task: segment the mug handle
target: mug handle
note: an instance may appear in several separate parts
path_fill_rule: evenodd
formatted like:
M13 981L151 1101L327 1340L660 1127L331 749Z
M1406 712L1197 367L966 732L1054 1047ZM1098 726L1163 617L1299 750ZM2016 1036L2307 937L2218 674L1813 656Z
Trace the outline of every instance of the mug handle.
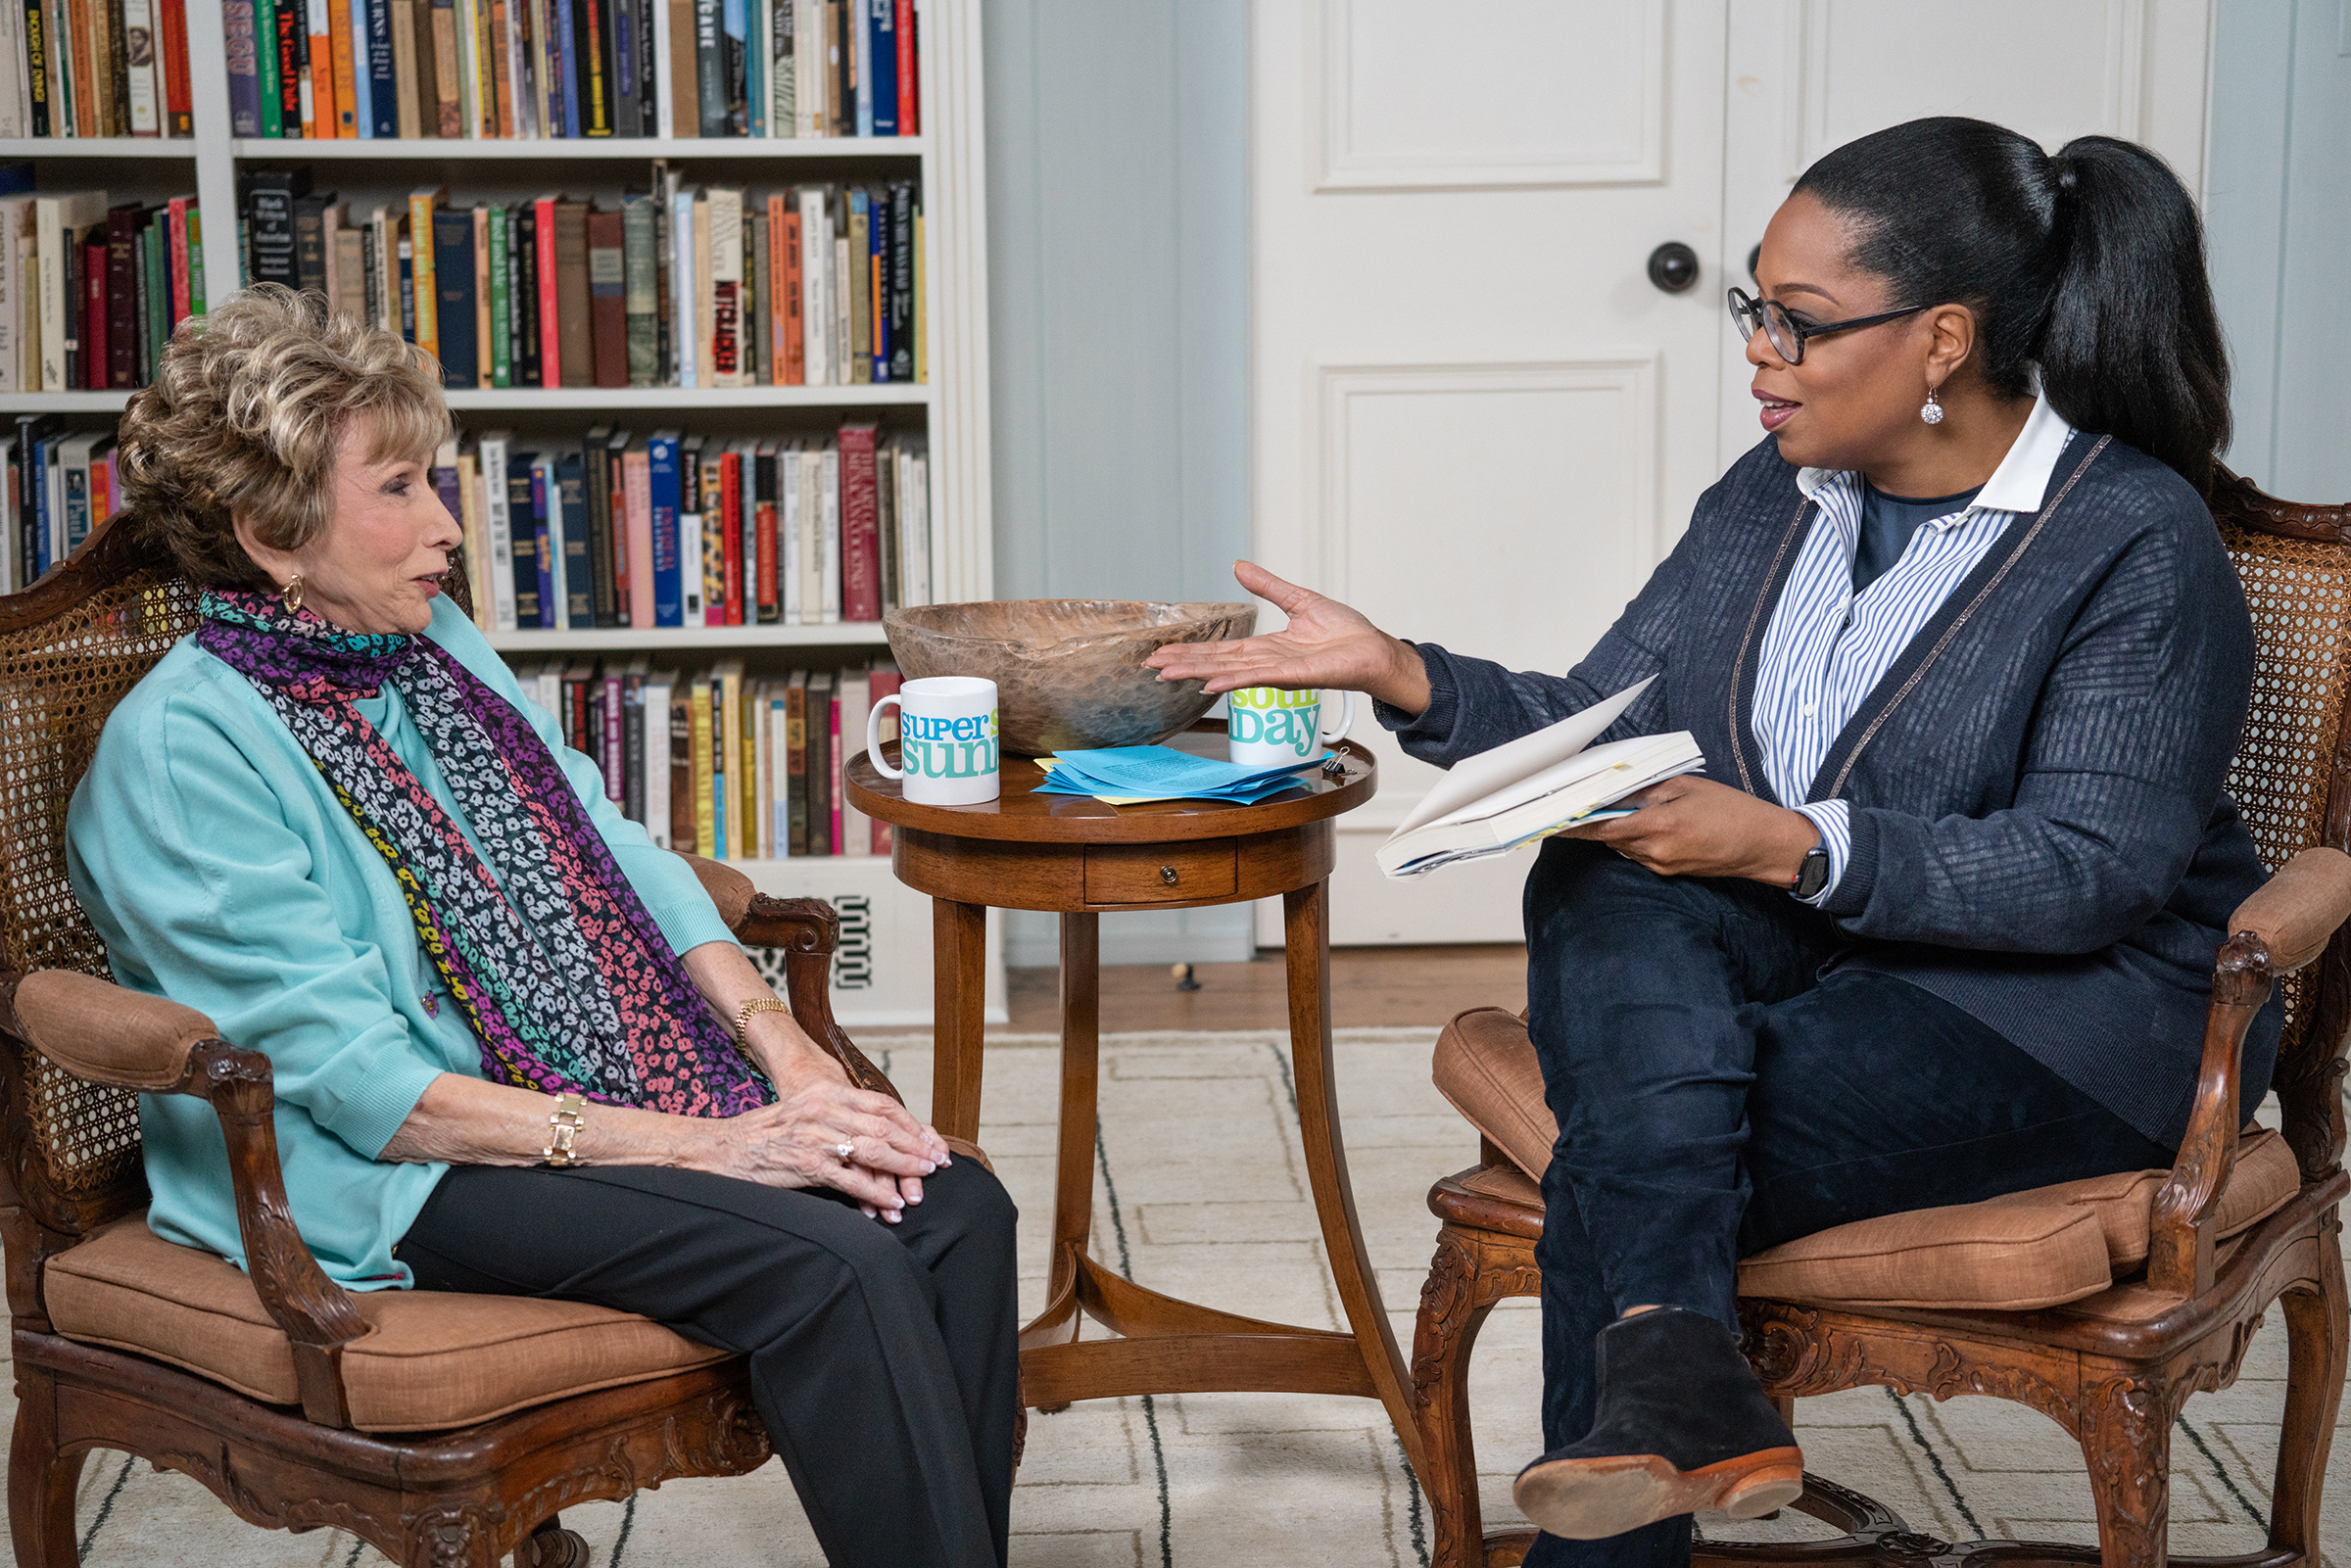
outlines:
M867 757L876 771L884 777L894 780L903 780L903 770L892 766L885 760L879 736L885 704L899 703L902 718L902 701L899 693L891 692L875 701L869 711L866 740Z
M1319 742L1325 745L1345 738L1352 727L1355 715L1355 693L1351 690L1344 690L1339 693L1342 698L1342 712L1336 734L1326 733L1319 736Z

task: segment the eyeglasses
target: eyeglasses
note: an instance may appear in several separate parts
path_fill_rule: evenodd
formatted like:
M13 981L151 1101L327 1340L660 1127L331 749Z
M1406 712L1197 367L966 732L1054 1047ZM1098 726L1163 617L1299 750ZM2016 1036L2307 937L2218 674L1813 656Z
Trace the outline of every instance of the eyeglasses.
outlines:
M1806 324L1798 321L1777 301L1757 301L1736 286L1728 290L1728 309L1743 341L1751 341L1757 330L1761 330L1775 352L1790 366L1801 363L1808 339L1882 324L1931 308L1921 305L1830 323Z

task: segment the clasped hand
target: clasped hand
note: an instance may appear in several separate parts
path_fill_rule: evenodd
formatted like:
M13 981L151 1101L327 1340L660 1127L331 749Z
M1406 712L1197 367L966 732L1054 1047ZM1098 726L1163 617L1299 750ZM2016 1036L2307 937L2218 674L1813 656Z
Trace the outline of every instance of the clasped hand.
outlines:
M706 1166L716 1172L782 1187L829 1187L855 1199L867 1214L896 1223L906 1206L923 1202L922 1178L952 1161L943 1139L890 1096L853 1086L840 1065L811 1045L769 1066L778 1100L752 1111L708 1122L711 1140ZM838 1151L845 1144L852 1151L845 1161Z

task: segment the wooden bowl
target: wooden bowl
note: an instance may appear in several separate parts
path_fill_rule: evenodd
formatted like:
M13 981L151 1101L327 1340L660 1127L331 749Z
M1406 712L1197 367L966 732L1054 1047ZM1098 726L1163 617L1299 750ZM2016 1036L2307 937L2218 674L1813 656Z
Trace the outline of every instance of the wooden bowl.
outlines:
M998 686L1000 745L1007 755L1035 756L1071 749L1149 744L1178 733L1214 704L1199 681L1164 682L1142 661L1168 643L1244 639L1255 629L1256 606L1246 603L1040 599L972 602L913 607L888 613L884 626L894 657L906 679L954 675L990 679Z

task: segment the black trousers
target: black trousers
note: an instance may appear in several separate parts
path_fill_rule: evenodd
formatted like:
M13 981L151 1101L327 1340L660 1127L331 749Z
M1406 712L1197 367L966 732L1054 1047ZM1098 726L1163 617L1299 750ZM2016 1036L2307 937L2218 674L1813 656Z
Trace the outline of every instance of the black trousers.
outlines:
M865 1217L851 1200L825 1190L786 1190L709 1173L652 1167L452 1168L396 1251L422 1289L576 1299L646 1315L696 1341L745 1354L756 1404L833 1568L1001 1568L1006 1559L1018 1382L1014 1206L992 1174L966 1157L925 1179L926 1200L895 1226Z
M2175 1157L1958 1008L1899 978L1859 973L1818 974L1842 940L1829 919L1775 888L1747 880L1662 878L1598 844L1555 838L1546 843L1525 889L1531 1031L1559 1133L1543 1186L1547 1217L1537 1253L1542 1274L1546 1449L1581 1440L1595 1420L1595 1335L1633 1306L1674 1306L1711 1314L1734 1330L1738 1258L1838 1224L2112 1172L2168 1165ZM1687 1516L1603 1542L1539 1537L1527 1568L1581 1564L1669 1568L1690 1561Z

